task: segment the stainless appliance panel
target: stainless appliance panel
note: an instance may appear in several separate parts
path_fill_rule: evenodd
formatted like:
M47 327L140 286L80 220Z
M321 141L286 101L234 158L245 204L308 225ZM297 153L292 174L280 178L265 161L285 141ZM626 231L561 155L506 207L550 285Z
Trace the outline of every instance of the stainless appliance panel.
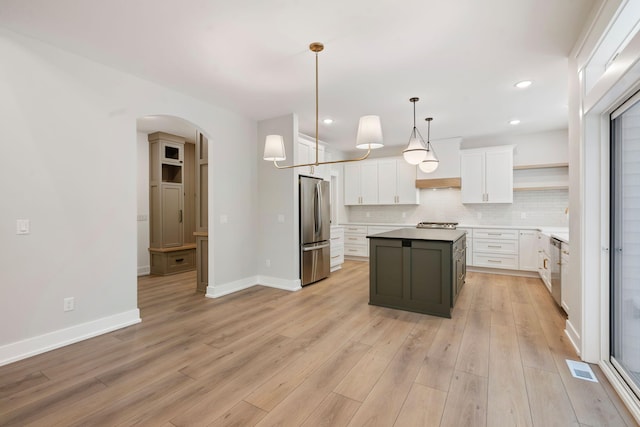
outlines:
M557 304L561 307L561 292L562 288L561 279L561 241L558 239L552 237L550 240L551 246L550 248L551 252L551 290L552 296Z
M301 252L301 262L302 266L301 271L301 285L304 286L310 284L327 277L330 272L330 244L325 242L317 244L303 245Z
M330 183L316 178L300 176L299 181L300 219L300 274L302 286L308 285L329 276L330 268Z
M330 239L330 191L329 182L314 178L304 177L300 177L300 234L301 244L306 244Z

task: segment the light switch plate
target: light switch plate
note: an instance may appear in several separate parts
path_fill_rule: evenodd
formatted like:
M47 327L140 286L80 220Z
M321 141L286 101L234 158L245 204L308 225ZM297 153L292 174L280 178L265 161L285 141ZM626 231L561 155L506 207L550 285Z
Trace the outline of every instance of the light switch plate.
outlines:
M16 234L20 235L29 234L30 232L30 223L29 219L17 219L16 226Z

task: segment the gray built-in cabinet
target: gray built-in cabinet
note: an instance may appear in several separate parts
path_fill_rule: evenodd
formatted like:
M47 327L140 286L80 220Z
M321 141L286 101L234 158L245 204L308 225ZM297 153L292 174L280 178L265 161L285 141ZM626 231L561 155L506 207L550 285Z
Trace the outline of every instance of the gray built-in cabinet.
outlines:
M196 262L195 225L196 190L195 175L195 146L181 137L161 132L156 132L148 135L149 147L149 157L150 237L151 273L162 275L171 274L195 269Z
M197 292L206 292L208 284L208 140L202 133L197 132L196 137L195 156L196 166L196 213L195 218L196 222L195 226L197 279Z

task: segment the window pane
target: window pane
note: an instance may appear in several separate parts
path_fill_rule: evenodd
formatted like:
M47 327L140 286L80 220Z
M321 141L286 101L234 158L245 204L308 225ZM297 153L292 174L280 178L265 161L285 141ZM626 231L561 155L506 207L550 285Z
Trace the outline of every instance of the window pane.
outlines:
M611 226L611 271L612 317L611 321L612 357L637 394L640 389L640 103L636 103L612 121L611 164L612 199Z

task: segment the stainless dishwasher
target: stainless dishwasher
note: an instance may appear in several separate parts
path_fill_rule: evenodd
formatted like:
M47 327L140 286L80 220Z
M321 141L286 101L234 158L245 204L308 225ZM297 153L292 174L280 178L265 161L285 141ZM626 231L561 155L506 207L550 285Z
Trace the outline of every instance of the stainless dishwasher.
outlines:
M550 239L551 248L550 246L551 254L551 294L558 306L561 306L561 295L562 291L561 274L561 249L562 241L556 238L552 237Z

